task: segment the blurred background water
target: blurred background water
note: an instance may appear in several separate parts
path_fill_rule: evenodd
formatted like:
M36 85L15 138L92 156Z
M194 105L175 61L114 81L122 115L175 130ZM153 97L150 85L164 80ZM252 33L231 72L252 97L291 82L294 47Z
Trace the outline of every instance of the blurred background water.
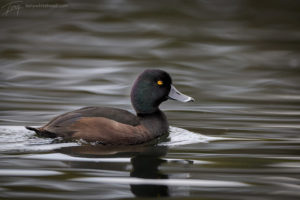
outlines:
M118 0L96 1L51 1L20 0L16 1L1 1L0 36L0 199L126 199L147 197L180 199L300 199L300 193L300 2L295 0L254 1L248 0L148 1ZM160 106L166 113L172 127L167 141L140 146L104 148L82 142L65 142L37 137L22 127L26 125L42 125L58 114L85 106L112 106L132 111L129 95L132 83L138 74L149 68L162 69L170 73L177 88L184 93L195 98L197 102L185 104L169 101Z

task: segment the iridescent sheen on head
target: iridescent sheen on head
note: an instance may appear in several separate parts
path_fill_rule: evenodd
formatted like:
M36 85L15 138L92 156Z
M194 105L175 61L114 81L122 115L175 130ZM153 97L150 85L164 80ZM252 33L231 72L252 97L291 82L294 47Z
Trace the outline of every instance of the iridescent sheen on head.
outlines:
M164 71L160 70L145 70L136 80L132 88L131 95L131 101L133 106L135 110L138 114L149 114L158 111L160 104L168 99L168 95L172 84L172 80L169 74Z

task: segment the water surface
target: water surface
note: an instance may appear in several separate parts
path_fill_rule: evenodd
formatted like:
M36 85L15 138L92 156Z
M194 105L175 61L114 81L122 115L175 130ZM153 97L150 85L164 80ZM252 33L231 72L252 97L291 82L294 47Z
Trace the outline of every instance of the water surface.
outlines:
M300 1L235 1L132 1L128 0L112 1L23 1L1 1L0 32L0 180L0 199L126 199L148 197L152 198L193 199L300 199L300 174ZM171 126L169 138L146 145L108 148L80 141L70 142L36 137L33 133L25 129L25 125L40 126L58 114L85 106L110 106L125 109L134 112L130 104L130 88L136 76L147 68L163 69L170 73L177 88L184 93L195 98L197 102L184 104L171 101L165 102L161 107L168 117Z

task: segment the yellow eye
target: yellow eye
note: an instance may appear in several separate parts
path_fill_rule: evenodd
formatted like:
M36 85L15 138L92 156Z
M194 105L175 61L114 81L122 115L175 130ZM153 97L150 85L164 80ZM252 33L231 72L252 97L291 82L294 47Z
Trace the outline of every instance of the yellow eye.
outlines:
M160 80L158 81L157 82L158 85L163 85L163 81Z

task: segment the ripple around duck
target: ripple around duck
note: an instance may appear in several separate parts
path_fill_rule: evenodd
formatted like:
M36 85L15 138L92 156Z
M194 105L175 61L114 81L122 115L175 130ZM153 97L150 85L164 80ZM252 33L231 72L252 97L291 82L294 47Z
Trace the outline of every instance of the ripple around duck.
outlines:
M74 142L61 142L57 143L57 140L49 138L42 138L38 137L31 131L29 131L22 126L0 126L0 152L29 152L33 151L36 152L40 152L58 149L65 147L79 146L86 143L82 141ZM168 137L166 142L162 142L157 145L161 146L165 146L169 147L183 145L199 143L207 143L211 141L233 139L231 138L217 137L207 136L197 133L192 132L181 128L174 127L170 127L170 133ZM50 155L49 159L53 158L57 159L60 157L63 159L69 160L71 158L63 158L57 155L53 156ZM44 155L42 157L48 157Z
M221 140L225 140L229 138L220 137L216 137L208 136L198 133L195 133L182 128L174 127L171 126L170 129L170 133L168 139L170 141L160 143L159 145L168 146L170 147L175 146L192 144L199 143L207 143L213 141Z
M61 148L63 147L78 146L79 144L73 142L67 143L53 143L54 141L53 139L47 138L40 138L38 137L31 131L26 130L25 127L21 126L1 126L0 129L0 152L9 152L7 153L16 152L27 152L32 151L36 152L43 151L47 151Z

